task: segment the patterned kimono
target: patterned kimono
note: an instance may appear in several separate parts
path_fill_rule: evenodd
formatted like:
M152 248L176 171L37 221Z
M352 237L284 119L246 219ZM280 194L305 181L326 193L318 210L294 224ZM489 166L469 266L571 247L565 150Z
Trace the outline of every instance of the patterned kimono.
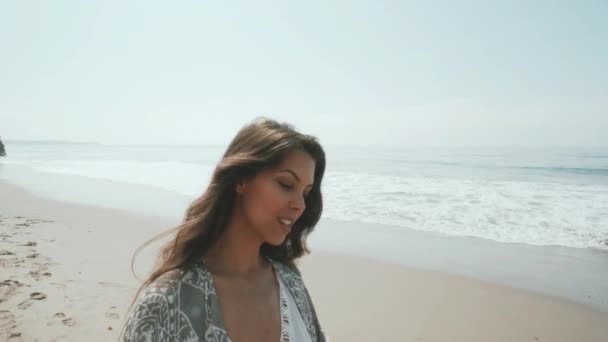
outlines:
M214 289L212 275L206 267L203 262L197 262L182 270L175 270L165 273L144 289L139 296L130 315L127 320L125 330L122 337L124 342L197 342L201 341L224 342L231 341L226 331L221 314L219 300ZM289 292L295 304L310 337L312 341L325 342L325 337L322 331L309 294L297 268L270 259L277 275ZM285 320L282 315L282 341L287 341L284 331Z

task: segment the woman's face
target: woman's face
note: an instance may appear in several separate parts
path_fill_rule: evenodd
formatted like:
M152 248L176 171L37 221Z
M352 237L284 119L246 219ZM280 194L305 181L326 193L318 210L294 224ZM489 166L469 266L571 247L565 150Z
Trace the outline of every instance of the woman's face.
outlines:
M240 194L240 209L248 226L265 242L272 245L281 245L293 225L305 210L305 197L311 189L314 179L315 161L307 152L296 150L289 153L278 166L258 173L253 179L241 183L237 189Z

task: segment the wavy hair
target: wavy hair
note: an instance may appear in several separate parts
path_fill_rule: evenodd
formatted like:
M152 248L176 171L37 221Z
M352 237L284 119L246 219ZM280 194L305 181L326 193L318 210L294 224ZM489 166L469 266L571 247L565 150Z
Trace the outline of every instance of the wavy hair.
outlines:
M309 154L315 161L315 169L313 186L305 200L305 210L296 222L282 244L276 246L265 243L261 246L260 253L275 260L293 265L294 260L309 252L306 243L306 239L320 219L323 207L321 184L325 169L325 152L315 137L298 132L291 125L262 117L256 119L242 128L233 139L213 172L209 185L200 197L194 200L187 210L183 222L178 226L155 237L138 248L133 257L131 266L133 271L135 259L141 250L155 241L176 232L175 238L161 248L159 259L153 271L140 287L135 297L147 286L163 274L172 270L182 268L200 260L220 237L227 225L232 214L236 199L236 185L242 181L254 178L260 171L277 166L291 151L301 150Z

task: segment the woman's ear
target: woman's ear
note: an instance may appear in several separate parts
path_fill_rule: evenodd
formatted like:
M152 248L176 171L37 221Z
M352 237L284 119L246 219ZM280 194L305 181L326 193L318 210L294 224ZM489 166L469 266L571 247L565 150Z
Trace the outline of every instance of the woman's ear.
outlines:
M245 178L238 181L235 186L235 192L238 194L244 194L247 190L249 184L252 180L252 178Z
M237 194L243 194L245 186L245 182L246 181L242 180L238 182L235 187L235 190Z

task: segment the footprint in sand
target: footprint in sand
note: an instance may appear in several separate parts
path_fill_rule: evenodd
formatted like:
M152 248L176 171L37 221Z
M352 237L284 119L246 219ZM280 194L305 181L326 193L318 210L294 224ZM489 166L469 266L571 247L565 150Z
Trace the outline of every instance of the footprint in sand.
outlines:
M25 285L19 282L20 281L16 281L9 279L4 281L0 282L0 303L5 301L9 299L11 297L16 294L18 288L23 286Z
M74 319L70 318L67 318L62 320L62 324L67 326L71 327L76 325L76 321Z
M9 311L5 310L0 310L0 341L16 342L20 342L24 340L21 337L21 333L13 330L18 326L15 319L15 315Z
M129 286L119 283L107 282L101 281L97 283L105 288L111 287L115 287L124 288Z
M24 310L28 308L36 301L38 301L46 299L46 294L38 292L34 292L30 294L30 298L24 301L18 305L18 308Z
M19 287L24 286L24 284L18 281L10 279L6 280L5 280L1 282L0 283L0 287L3 286L15 286Z
M26 223L50 223L55 222L51 220L37 219L28 219L27 218Z
M36 256L37 260L41 260L32 262L29 268L30 270L27 274L32 277L37 281L44 277L50 277L52 274L48 271L51 264L50 259L40 256ZM35 258L30 258L33 259Z
M0 331L4 331L7 332L16 327L16 324L15 315L10 312L11 311L5 310L0 310Z
M20 342L24 341L21 336L21 333L19 332L15 332L17 333L11 333L8 338L8 342Z
M43 272L47 269L45 268L40 268L40 269L35 271L31 271L27 274L29 275L35 279L37 281L38 281L43 277L48 277L52 276L52 273L48 272Z
M120 317L120 315L116 312L117 308L116 306L111 306L107 312L106 311L105 317L110 320L118 320ZM114 329L113 328L112 326L108 326L107 329L108 330L110 331Z
M55 314L47 324L47 326L50 326L55 325L60 323L66 326L72 327L76 325L76 321L72 318L71 317L67 317L65 316L67 315L62 312L60 312Z
M116 312L117 307L115 306L111 306L107 312L106 311L105 317L112 320L115 320L120 318L119 314L117 313Z

